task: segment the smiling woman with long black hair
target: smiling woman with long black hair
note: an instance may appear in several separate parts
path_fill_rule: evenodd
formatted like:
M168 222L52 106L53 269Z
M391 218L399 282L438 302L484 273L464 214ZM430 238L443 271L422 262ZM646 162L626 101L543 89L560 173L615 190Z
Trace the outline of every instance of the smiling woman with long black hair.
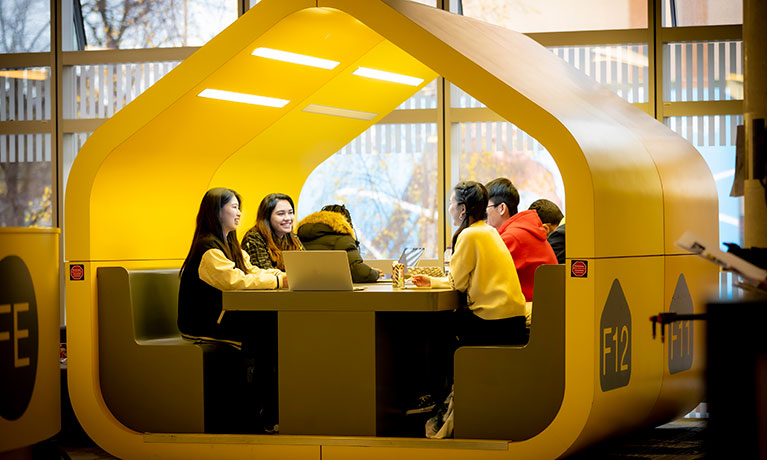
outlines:
M291 197L281 193L273 193L264 197L259 206L255 225L247 231L242 240L242 247L249 255L253 264L263 269L276 268L284 271L284 263L281 251L292 250L302 250L303 248L298 238L293 232L293 228L295 216L295 206Z
M189 252L181 267L178 306L178 326L184 338L200 342L223 342L242 349L245 355L252 358L260 378L258 391L264 402L264 426L273 426L276 422L277 413L276 408L276 314L272 312L230 312L224 315L222 308L222 290L241 289L277 289L288 286L284 272L274 269L261 269L252 265L247 254L241 249L236 236L236 231L240 218L241 196L233 190L225 188L215 188L207 191L201 202L196 221L196 227Z

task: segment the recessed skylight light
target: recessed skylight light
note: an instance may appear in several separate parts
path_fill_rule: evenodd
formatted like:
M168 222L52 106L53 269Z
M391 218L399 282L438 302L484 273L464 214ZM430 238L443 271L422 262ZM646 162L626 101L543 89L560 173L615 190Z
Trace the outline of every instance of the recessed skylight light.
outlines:
M355 75L381 80L415 86L420 85L423 81L423 79L415 77L389 72L364 67L360 67L352 73Z
M280 61L315 67L326 69L334 69L340 62L300 54L263 47L260 47L252 52L252 55Z
M237 102L265 106L281 108L290 102L289 100L268 97L242 93L233 92L208 88L199 93L198 96L207 98Z
M353 110L314 104L310 104L302 110L305 112L328 115L363 120L372 120L379 114Z

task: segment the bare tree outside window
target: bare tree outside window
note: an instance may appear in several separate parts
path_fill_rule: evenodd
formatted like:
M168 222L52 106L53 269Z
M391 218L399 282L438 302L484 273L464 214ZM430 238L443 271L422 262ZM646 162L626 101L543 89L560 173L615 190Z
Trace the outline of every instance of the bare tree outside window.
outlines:
M237 9L235 0L82 0L81 5L86 35L87 49L127 49L202 45L236 19Z
M50 50L50 16L48 0L0 0L0 53L11 53L42 52Z
M26 135L0 135L0 226L52 226L51 215L52 176L49 135ZM20 53L45 52L50 50L50 13L48 0L0 0L0 53ZM44 106L41 100L49 96L46 85L50 78L47 68L32 69L0 69L0 121L20 121L49 119L49 108Z

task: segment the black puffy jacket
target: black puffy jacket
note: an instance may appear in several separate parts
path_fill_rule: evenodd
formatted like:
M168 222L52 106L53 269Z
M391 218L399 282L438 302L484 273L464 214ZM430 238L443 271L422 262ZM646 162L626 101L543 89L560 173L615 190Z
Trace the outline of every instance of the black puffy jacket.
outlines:
M348 221L339 213L327 211L320 211L309 215L299 223L297 234L306 250L346 250L349 262L352 278L354 283L375 282L379 277L379 272L364 263L359 251L359 244Z

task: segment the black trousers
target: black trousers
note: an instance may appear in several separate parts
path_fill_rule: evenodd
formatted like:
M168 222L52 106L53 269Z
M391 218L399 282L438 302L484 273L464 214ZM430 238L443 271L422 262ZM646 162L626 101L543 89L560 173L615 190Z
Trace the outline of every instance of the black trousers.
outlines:
M277 312L251 312L231 311L225 313L219 326L217 337L243 342L242 353L246 363L243 376L247 379L249 396L253 399L252 406L263 426L267 426L278 423L278 381Z
M494 320L486 320L479 317L467 308L461 308L444 316L436 326L432 335L428 355L428 381L431 388L430 393L439 401L445 398L452 388L454 369L454 353L460 346L524 345L528 338L525 316L520 316Z

